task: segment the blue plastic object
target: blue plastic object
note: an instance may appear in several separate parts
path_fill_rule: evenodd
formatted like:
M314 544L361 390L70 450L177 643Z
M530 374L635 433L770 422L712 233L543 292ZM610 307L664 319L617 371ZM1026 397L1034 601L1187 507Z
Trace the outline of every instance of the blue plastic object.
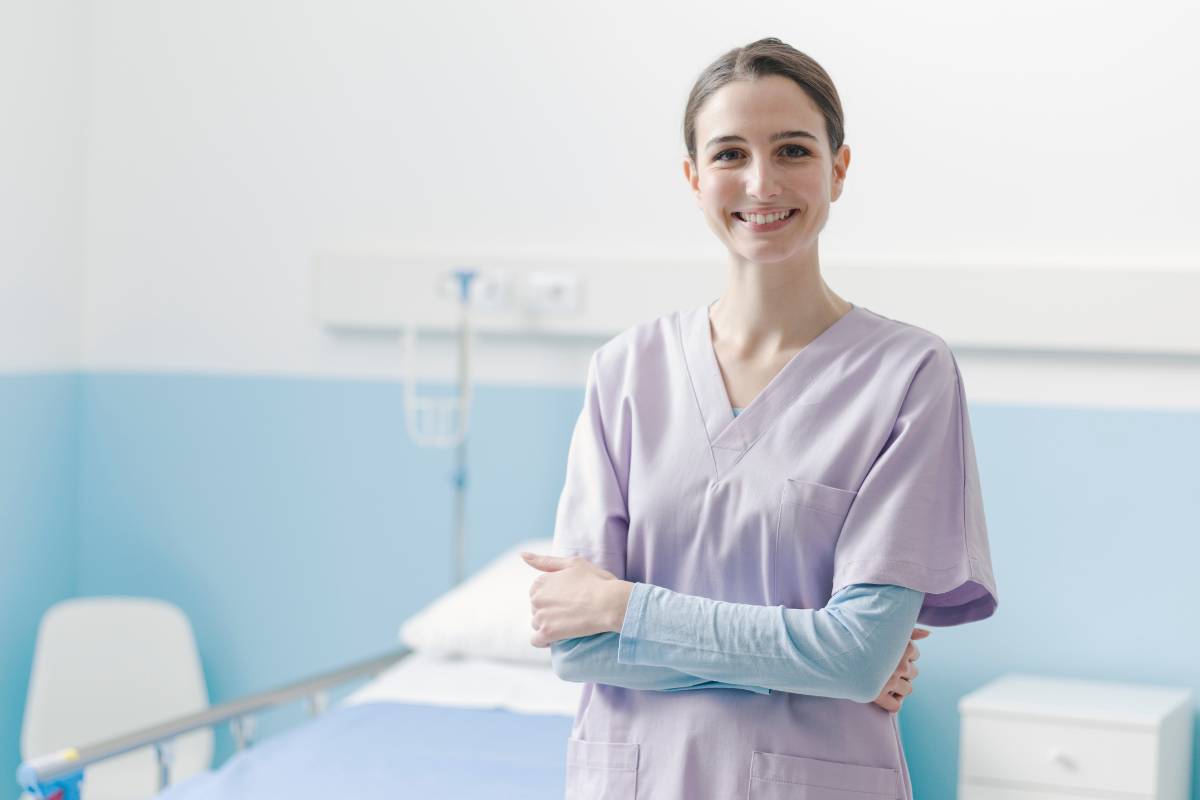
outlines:
M80 791L83 780L83 770L44 783L38 780L36 769L27 763L22 763L17 769L17 781L23 790L39 800L80 800Z

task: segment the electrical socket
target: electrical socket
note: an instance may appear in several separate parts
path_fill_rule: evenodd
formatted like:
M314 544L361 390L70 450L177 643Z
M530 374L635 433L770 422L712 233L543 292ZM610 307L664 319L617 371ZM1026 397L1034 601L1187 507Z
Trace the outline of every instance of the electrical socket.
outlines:
M582 308L582 298L583 284L581 276L568 271L556 271L540 270L527 273L525 280L524 304L526 310L539 314L564 315L577 313Z

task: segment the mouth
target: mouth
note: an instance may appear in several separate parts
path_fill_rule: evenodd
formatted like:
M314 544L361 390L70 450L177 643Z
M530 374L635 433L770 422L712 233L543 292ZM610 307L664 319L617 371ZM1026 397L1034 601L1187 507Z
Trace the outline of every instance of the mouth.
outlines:
M773 231L785 227L794 217L798 216L798 209L789 209L783 217L762 223L762 224L745 218L741 212L733 212L733 216L737 219L740 225L753 232L759 233ZM753 215L755 219L772 219L773 215Z

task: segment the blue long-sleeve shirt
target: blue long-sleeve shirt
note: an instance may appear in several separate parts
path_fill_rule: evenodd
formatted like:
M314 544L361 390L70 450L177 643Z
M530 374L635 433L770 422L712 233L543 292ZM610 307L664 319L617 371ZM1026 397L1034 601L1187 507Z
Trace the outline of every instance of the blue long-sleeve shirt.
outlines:
M912 633L925 594L902 586L857 584L842 588L822 609L801 609L724 602L681 593L650 584L635 583L620 632L609 632L555 642L551 645L553 669L564 680L603 683L631 688L670 691L725 688L765 694L780 691L870 702L877 697L897 666Z

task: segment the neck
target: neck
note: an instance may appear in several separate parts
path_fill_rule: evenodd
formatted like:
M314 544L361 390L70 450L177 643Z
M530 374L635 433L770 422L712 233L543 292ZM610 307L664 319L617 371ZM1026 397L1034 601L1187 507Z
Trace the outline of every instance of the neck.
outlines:
M709 309L714 341L721 341L725 348L742 355L773 353L802 348L851 309L852 305L831 291L821 277L815 246L811 252L798 261L757 264L736 258L730 265L725 288L720 297Z

